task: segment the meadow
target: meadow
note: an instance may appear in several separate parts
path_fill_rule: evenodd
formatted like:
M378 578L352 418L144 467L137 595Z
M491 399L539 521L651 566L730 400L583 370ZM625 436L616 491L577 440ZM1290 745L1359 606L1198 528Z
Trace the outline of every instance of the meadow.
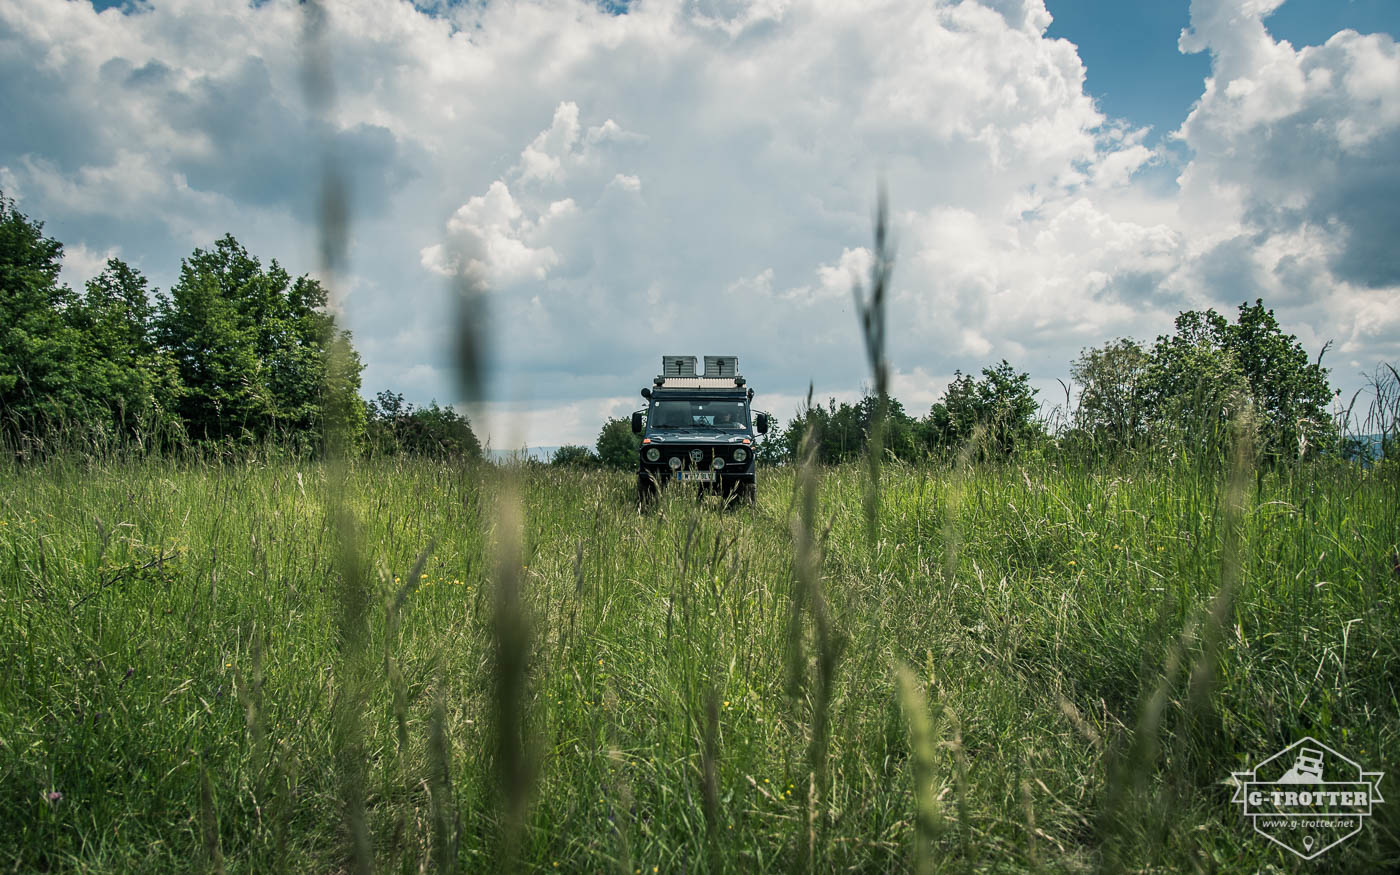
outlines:
M1165 453L1110 464L1044 455L1001 464L884 465L873 527L865 514L866 467L763 470L757 506L729 508L673 490L639 515L630 474L389 459L336 466L255 455L235 461L70 454L0 472L0 871L520 871L619 872L1292 870L1300 862L1253 832L1230 799L1229 775L1310 734L1378 771L1400 767L1400 477L1393 461L1366 467L1329 460L1267 468ZM1378 871L1400 867L1400 802L1381 803L1361 834L1310 865L1326 871Z

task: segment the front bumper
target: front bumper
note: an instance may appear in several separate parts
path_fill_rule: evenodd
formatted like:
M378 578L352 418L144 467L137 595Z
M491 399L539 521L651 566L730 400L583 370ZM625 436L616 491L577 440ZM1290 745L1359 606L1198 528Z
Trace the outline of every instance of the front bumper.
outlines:
M642 447L642 453L651 448L659 449L661 454L657 462L648 461L643 455L639 458L638 481L639 490L645 492L669 485L695 487L702 491L722 491L726 496L740 490L752 492L756 479L752 446L741 445L737 442L703 442L665 441ZM734 460L735 451L742 449L749 455L742 463ZM724 467L717 469L713 468L717 458L724 461ZM672 459L680 460L680 468L671 468Z
M667 467L647 466L638 471L639 483L653 483L664 486L673 484L678 485L709 487L725 486L730 487L737 484L752 484L756 482L756 473L751 469L745 470L710 472L715 475L709 480L694 479L691 475L702 472L685 470L677 471Z

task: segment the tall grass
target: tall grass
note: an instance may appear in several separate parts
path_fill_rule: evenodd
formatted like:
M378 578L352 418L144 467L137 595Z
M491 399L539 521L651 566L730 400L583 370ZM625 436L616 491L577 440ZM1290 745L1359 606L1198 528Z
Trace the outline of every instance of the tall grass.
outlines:
M321 463L62 456L0 474L0 866L23 869L204 870L220 857L229 871L352 869L360 852L374 869L491 868L511 852L521 869L771 871L817 869L1256 868L1286 863L1228 805L1227 775L1309 733L1379 770L1397 763L1397 479L1393 464L1280 466L1248 477L1250 500L1234 508L1228 462L1211 471L1182 456L1097 470L1048 459L971 469L885 466L875 545L867 539L864 466L828 469L791 526L791 497L807 495L800 469L764 472L756 508L725 511L672 490L649 515L634 512L630 477L526 468L518 473L518 548L491 547L505 534L494 509L502 472L422 461L355 463L344 472L344 506L356 515L366 601L348 622L338 527L326 501L333 469ZM793 582L813 581L794 538L820 549L819 583L828 623L846 641L827 690L827 754L814 756L818 642L813 615L805 613L803 694L787 696ZM1339 867L1381 869L1396 863L1396 816L1382 803L1362 835L1327 854ZM523 673L502 692L503 586L514 572L520 612L531 619ZM509 753L494 730L512 715L536 753L523 799L511 797ZM896 666L909 665L935 731L911 731ZM362 629L363 670L348 699L342 650L349 630ZM358 702L358 744L346 743L347 702ZM1106 822L1115 792L1131 802ZM359 796L364 830L345 806Z
M636 514L631 475L389 459L306 461L270 445L235 455L184 446L177 434L119 440L99 433L21 442L0 480L0 858L13 870L154 871L866 871L1263 869L1290 863L1237 819L1224 778L1308 733L1381 770L1399 761L1400 471L1393 457L1367 467L1335 461L1253 468L1247 419L1236 417L1232 442L1185 435L1105 463L1091 447L975 467L981 433L948 465L891 465L881 450L888 381L884 304L892 264L882 195L869 294L855 294L879 404L866 465L820 470L809 448L802 465L763 474L756 507L731 509L670 489L646 515ZM1377 871L1400 866L1397 807L1380 805L1364 833L1326 858L1338 868ZM345 262L348 188L326 149L320 202L322 267L332 279ZM460 384L474 398L482 379L484 296L476 287L458 289ZM306 4L305 87L313 115L334 108L322 6ZM1381 434L1394 436L1398 395L1376 383Z

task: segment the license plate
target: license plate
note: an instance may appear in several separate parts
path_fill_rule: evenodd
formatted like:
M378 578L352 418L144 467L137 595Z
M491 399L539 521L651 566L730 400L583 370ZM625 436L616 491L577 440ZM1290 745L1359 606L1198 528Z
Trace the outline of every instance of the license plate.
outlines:
M710 471L681 471L677 473L677 479L682 482L714 482L715 478L714 472Z

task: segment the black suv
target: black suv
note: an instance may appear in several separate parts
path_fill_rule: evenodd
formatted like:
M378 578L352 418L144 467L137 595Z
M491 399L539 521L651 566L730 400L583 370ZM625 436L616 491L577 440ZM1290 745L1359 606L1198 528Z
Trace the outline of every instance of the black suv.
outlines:
M745 387L745 379L737 373L737 356L705 356L705 373L697 377L694 356L663 356L663 372L641 391L649 406L632 414L632 431L643 436L639 454L638 499L645 504L667 483L693 483L702 490L718 492L728 498L740 497L752 503L755 497L755 438L768 430L767 414L749 410L754 391Z

